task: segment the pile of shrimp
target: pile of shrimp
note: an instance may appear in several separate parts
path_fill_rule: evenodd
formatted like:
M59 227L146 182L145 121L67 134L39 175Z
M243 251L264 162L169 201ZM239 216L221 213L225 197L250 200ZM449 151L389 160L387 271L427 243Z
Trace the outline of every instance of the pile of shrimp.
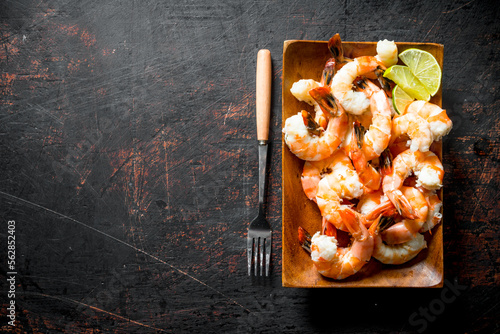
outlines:
M441 202L436 191L442 187L444 171L441 161L430 149L432 144L451 131L452 123L445 111L436 105L425 101L413 101L400 115L392 108L391 91L394 84L383 77L384 70L398 62L398 50L396 44L386 40L377 42L377 56L362 56L352 59L344 58L342 42L337 33L327 43L332 56L326 63L320 80L302 79L293 84L290 91L297 99L311 105L313 110L303 110L285 120L283 131L285 143L293 154L305 161L301 180L304 192L309 199L317 204L322 217L316 233L312 236L300 226L298 233L301 246L309 252L313 263L321 275L340 280L355 274L373 257L381 263L395 265L404 263L416 257L427 245L423 234L441 222Z

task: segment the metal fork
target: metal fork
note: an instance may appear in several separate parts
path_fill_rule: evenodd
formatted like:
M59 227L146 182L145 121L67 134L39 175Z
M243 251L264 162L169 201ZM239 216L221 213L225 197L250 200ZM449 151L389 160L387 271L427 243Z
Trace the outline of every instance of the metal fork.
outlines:
M251 223L248 230L247 243L248 275L250 276L252 271L252 262L253 260L254 276L258 276L260 267L260 276L263 276L265 267L265 276L269 276L272 241L272 229L264 215L264 197L266 182L266 171L270 117L271 97L271 56L269 50L259 50L257 57L256 88L256 110L257 132L259 155L259 208L257 217Z

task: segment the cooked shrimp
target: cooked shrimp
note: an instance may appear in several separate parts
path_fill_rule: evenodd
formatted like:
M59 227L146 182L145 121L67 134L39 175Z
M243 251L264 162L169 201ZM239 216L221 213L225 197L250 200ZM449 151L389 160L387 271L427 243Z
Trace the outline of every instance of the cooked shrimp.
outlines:
M422 186L426 189L431 190L436 190L442 187L444 172L443 166L439 158L432 152L411 152L411 150L406 150L395 157L392 164L393 172L393 181L397 182L393 184L403 185L401 184L412 171L416 177L416 186L418 187ZM389 192L392 189L388 189Z
M388 216L393 216L397 214L396 209L392 203L383 193L380 189L379 191L373 192L364 193L359 199L359 201L356 207L357 211L361 213L365 218L370 225L376 219L381 215Z
M442 218L442 214L441 212L442 206L442 202L435 190L428 190L421 186L419 187L416 186L417 182L415 177L409 177L403 183L408 186L413 187L422 193L425 198L428 207L428 211L426 219L422 227L419 231L420 233L424 233L430 230L438 224L439 224ZM391 213L389 204L384 207L382 203L378 208L374 208L371 213L366 214L365 217L367 219L374 219L381 214L388 216L393 216L398 212L393 212ZM393 203L389 201L389 203Z
M401 189L403 195L410 203L414 211L415 219L411 219L405 218L384 230L381 234L383 240L389 244L400 244L409 241L414 238L427 220L428 212L428 204L425 197L420 191L413 187L402 186Z
M363 154L368 161L377 158L388 146L391 136L391 129L392 125L391 116L391 109L389 101L386 94L377 86L369 80L360 80L356 82L356 86L360 88L370 100L370 109L372 117L371 123L368 129L363 136L363 140L361 144Z
M347 125L347 116L344 112L339 116L330 118L326 130L325 130L317 124L308 112L303 110L296 115L290 117L285 121L285 125L283 129L284 137L285 142L291 151L300 159L310 161L316 161L324 159L332 155L335 151L341 142Z
M389 41L386 39L378 41L376 49L377 50L377 54L376 58L384 64L384 66L388 68L393 65L397 64L398 60L398 50L396 45L393 41Z
M305 102L313 107L316 103L309 93L309 91L322 85L320 83L312 79L301 79L300 81L294 82L290 90L292 94L297 100Z
M434 140L429 128L429 126L426 120L418 115L412 113L408 113L393 119L392 128L392 138L394 139L398 138L402 135L407 134L410 139L410 149L413 151L427 152Z
M364 217L366 222L365 226L370 227L374 221L381 215L388 216L393 216L397 214L397 212L394 206L384 194L381 190L373 192L366 192L359 198L359 202L356 206L356 211L360 213Z
M450 131L452 127L452 122L447 115L445 110L434 104L424 101L417 100L411 103L406 110L405 114L395 117L393 121L392 132L392 137L393 141L402 135L407 134L411 141L410 148L413 151L419 150L423 152L427 152L434 141L438 141Z
M338 150L332 159L336 162L330 165L333 170L319 181L317 189L316 200L318 207L323 217L337 228L346 231L347 229L338 212L351 207L342 203L342 199L352 199L360 197L363 193L363 186L350 160L342 150Z
M357 205L356 206L356 210L360 213L365 216L371 212L371 211L382 203L388 200L385 196L382 191L378 190L380 191L364 193L359 199L359 201Z
M401 190L404 181L412 172L417 176L416 183L417 188L421 186L429 190L435 190L441 188L444 174L444 170L441 162L437 156L431 151L425 152L417 151L413 152L409 149L396 156L392 162L391 172L383 178L382 184L382 188L384 192L401 214L407 218L414 219L414 213L411 205L405 197Z
M340 280L355 274L370 260L373 252L374 243L373 238L364 225L362 216L351 210L347 209L341 213L347 227L353 238L352 246L344 247L338 247L338 240L333 236L321 235L318 231L309 241L308 236L303 229L299 234L299 241L304 248L309 250L311 254L311 258L316 268L321 275L335 279Z
M355 169L361 181L367 189L369 191L375 191L380 188L381 180L381 175L367 160L361 149L357 138L360 131L358 125L354 125L351 132L351 138L349 142L345 147L345 149L353 163Z
M373 56L362 56L354 59L353 61L346 64L338 71L332 80L331 85L334 96L340 101L346 112L356 115L361 115L369 108L370 102L363 92L353 92L353 81L359 76L364 76L375 71L380 71L385 69L384 65ZM381 73L379 73L378 77L381 77Z
M322 178L331 173L335 164L338 163L339 154L333 154L333 155L325 159L317 161L307 161L304 163L303 170L301 178L301 182L303 187L304 192L310 200L316 201L316 197L318 186L318 184Z
M427 121L429 125L429 129L434 141L438 141L439 140L450 132L453 124L451 120L448 116L445 110L434 104L429 102L417 100L411 103L408 107L406 113L411 114L412 113L418 115Z
M380 234L380 227L383 223L382 217L372 224L369 230L374 239L374 247L372 255L373 257L382 263L387 264L402 264L409 261L417 256L420 252L422 250L428 246L422 234L418 233L416 235L413 239L404 243L393 245L388 245L384 243Z
M442 218L441 207L442 209L442 202L439 198L435 191L430 191L420 188L424 195L428 203L429 210L428 211L427 218L419 232L424 233L430 230L440 223Z
M396 140L396 141L389 144L388 150L390 151L391 155L395 157L396 156L409 148L409 144L407 140Z
M316 91L315 89L322 87L322 83L320 83L312 79L301 79L293 84L290 91L294 96L297 100L302 101L314 107L314 112L315 114L314 119L319 125L325 129L327 125L328 121L327 121L330 115L326 115L323 107L318 104L318 102L324 105L328 103L334 104L335 102L329 90ZM331 114L337 115L338 108Z

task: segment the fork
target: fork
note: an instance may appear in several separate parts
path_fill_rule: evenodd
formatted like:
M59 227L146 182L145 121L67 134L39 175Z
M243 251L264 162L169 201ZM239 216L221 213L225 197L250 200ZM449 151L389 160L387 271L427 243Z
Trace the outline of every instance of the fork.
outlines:
M258 276L259 269L260 267L260 276L263 276L265 267L265 276L269 276L269 271L271 255L272 235L272 229L269 223L265 218L264 213L264 197L266 182L266 171L270 117L271 99L271 56L269 50L260 50L257 55L256 88L256 115L259 161L259 205L258 214L250 224L248 231L247 244L248 275L250 276L252 271L252 261L253 259L254 276Z

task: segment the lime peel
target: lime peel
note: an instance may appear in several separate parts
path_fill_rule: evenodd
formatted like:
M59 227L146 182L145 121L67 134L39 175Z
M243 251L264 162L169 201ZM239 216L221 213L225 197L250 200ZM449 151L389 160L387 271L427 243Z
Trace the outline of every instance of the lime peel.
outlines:
M406 93L402 88L397 85L393 88L392 93L392 102L395 110L399 115L404 114L408 105L412 103L415 100L411 96Z
M419 80L432 97L438 92L441 83L442 71L439 64L433 55L426 51L414 48L409 48L398 55L400 59Z
M410 70L407 66L397 65L393 65L386 70L383 75L384 77L388 78L394 82L410 96L419 100L430 101L430 95L425 87L419 80Z

